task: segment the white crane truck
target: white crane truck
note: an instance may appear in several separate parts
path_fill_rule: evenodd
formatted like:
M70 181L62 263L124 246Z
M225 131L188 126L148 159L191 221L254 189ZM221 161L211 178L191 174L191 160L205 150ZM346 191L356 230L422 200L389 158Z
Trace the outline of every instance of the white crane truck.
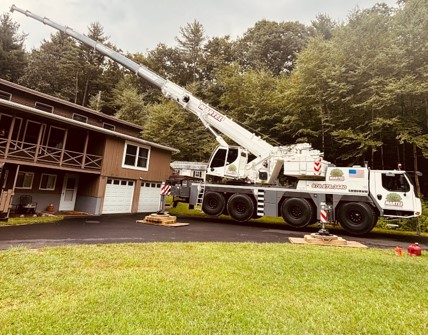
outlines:
M282 146L274 146L244 128L223 114L194 96L189 91L158 75L145 66L137 63L106 46L67 27L19 8L13 5L11 11L17 11L58 30L93 48L149 82L160 89L165 96L175 101L185 109L197 116L204 125L215 137L219 144L213 153L208 163L207 176L218 182L193 182L189 180L173 183L171 193L176 201L188 202L192 209L196 205L201 205L204 212L214 217L225 213L240 222L263 216L283 217L286 223L297 228L302 228L319 221L321 206L327 205L331 210L331 219L340 223L345 230L353 234L360 235L370 232L376 224L379 216L394 218L411 218L421 215L421 201L417 196L411 178L404 170L373 170L365 166L337 167L323 159L323 154L306 143ZM279 175L294 177L297 181L293 187L280 186ZM239 146L230 146L217 132L226 136Z

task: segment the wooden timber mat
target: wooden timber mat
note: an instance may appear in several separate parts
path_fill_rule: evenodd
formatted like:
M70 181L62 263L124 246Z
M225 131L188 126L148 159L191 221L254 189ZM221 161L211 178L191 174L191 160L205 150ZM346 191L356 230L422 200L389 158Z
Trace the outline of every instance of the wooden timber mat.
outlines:
M176 222L176 216L164 215L153 214L148 216L147 216L142 220L138 220L135 222L140 223L156 225L172 227L176 227L185 226L189 225L189 223L180 223Z
M341 238L339 238L341 242L342 243L337 243L333 240L330 241L328 240L319 239L315 238L311 238L310 235L307 235L303 238L289 237L289 241L294 244L320 245L325 246L347 247L360 248L367 248L367 246L361 243L354 241L346 241Z

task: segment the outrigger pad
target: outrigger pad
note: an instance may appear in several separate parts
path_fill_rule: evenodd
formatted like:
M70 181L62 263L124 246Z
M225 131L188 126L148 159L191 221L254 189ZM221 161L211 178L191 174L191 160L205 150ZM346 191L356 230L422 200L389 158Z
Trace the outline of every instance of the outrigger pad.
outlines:
M294 244L309 244L316 245L333 246L346 247L363 248L367 248L367 246L355 241L347 241L342 238L332 239L325 239L312 236L313 234L310 235L307 235L306 234L304 238L297 238L291 237L290 236L289 241Z

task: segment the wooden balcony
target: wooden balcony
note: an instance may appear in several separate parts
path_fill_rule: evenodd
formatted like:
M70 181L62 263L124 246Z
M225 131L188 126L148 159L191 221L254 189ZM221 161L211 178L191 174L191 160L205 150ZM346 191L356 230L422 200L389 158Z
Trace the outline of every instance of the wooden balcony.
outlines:
M52 167L59 167L88 170L97 171L101 171L102 161L102 156L86 153L88 152L76 152L62 148L58 148L12 140L9 143L7 138L0 138L0 158L19 161L25 161L45 165L52 165Z

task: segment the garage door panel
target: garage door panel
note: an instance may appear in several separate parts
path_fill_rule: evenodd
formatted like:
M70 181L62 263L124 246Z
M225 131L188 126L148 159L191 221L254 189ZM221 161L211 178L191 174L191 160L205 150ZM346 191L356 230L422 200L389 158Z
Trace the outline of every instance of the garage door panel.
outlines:
M147 182L143 182L141 186L140 195L138 206L138 212L154 212L159 210L160 198L160 188L161 184L159 183Z
M107 182L105 194L104 199L103 214L124 213L131 213L132 203L134 191L134 182L132 181L116 179L111 179L109 178Z

